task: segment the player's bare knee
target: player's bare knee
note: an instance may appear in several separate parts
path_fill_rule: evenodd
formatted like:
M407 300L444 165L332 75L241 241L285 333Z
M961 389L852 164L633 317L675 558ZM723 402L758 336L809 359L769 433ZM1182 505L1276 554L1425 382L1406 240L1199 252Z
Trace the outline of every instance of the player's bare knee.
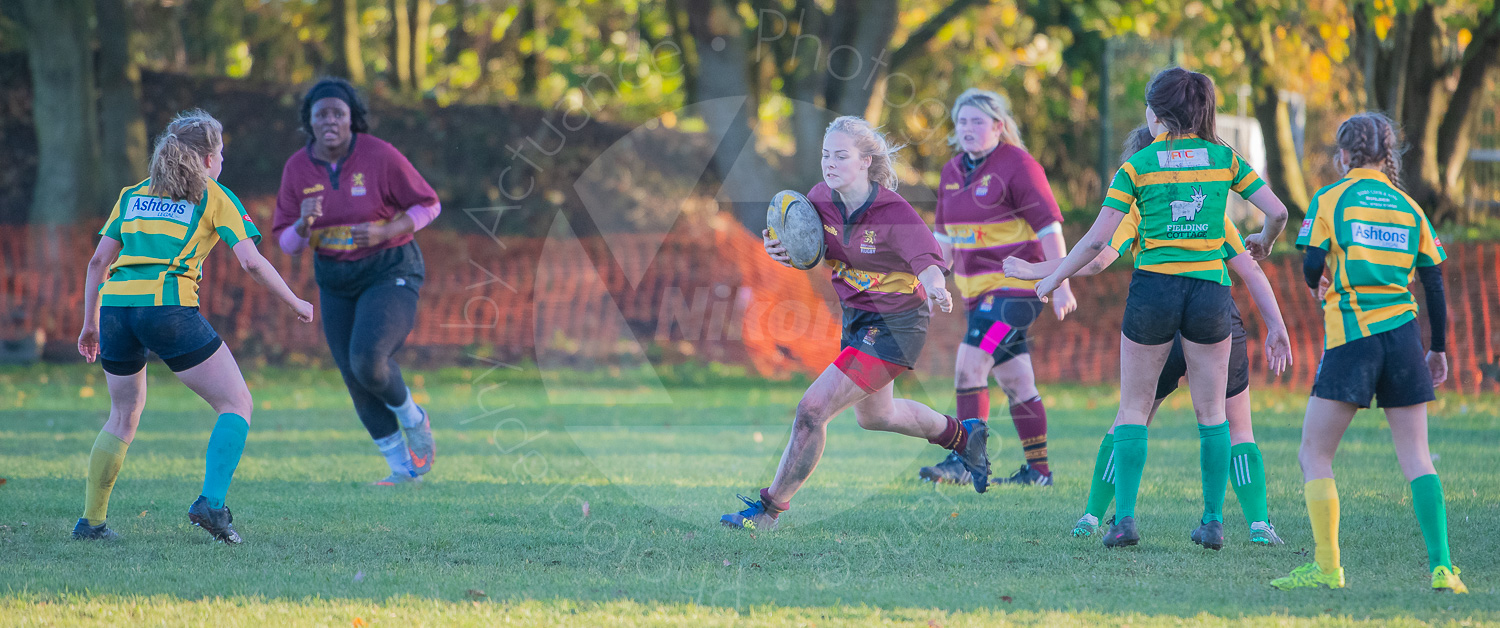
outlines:
M799 403L797 407L794 425L797 429L817 429L829 420L827 402L820 399L813 399L804 397Z

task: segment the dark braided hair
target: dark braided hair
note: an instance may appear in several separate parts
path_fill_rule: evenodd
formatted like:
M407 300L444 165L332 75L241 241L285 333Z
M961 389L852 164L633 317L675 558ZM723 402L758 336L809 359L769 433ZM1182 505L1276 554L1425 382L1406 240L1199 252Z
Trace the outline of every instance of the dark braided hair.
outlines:
M1217 98L1213 80L1204 74L1177 67L1158 72L1151 80L1146 89L1146 102L1172 136L1193 134L1204 140L1220 144L1225 144L1216 134L1216 120Z
M368 110L355 88L346 79L335 77L326 77L321 79L306 92L300 107L300 119L303 131L310 137L315 137L311 124L311 108L315 102L324 98L338 98L346 102L350 110L350 129L352 133L368 133L369 127L366 117Z
M1349 168L1366 167L1373 168L1378 167L1398 189L1405 189L1400 177L1401 167L1401 149L1395 125L1386 115L1376 112L1364 112L1351 117L1339 126L1336 136L1337 147L1346 151Z
M1151 133L1147 125L1141 125L1132 130L1127 136L1123 144L1123 151L1121 157L1121 161L1127 161L1138 152L1150 145L1155 139Z

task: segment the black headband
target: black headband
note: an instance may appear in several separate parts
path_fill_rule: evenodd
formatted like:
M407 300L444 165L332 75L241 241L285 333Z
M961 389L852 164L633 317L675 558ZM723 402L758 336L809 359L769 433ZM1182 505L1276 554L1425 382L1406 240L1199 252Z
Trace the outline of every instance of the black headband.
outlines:
M351 110L355 109L355 95L352 89L339 83L331 82L325 82L317 85L309 91L305 99L311 105L324 98L336 98L345 102Z

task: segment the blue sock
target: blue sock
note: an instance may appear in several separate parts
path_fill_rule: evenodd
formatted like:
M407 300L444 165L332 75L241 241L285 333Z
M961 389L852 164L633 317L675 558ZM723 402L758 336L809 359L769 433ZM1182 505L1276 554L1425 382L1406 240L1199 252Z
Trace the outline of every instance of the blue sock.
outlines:
M210 437L207 450L205 478L202 493L211 508L223 508L227 491L244 449L249 427L247 420L237 414L227 413L220 415Z

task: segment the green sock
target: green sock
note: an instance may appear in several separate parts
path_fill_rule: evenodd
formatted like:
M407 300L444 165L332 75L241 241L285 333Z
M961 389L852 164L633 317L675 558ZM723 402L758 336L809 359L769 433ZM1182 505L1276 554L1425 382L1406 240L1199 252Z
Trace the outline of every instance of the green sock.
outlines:
M1147 456L1147 442L1148 428L1143 425L1117 425L1115 429L1114 442L1114 469L1116 513L1119 518L1134 517L1137 497Z
M228 488L241 457L248 432L249 423L243 417L232 413L220 414L209 440L206 458L206 469L202 495L207 498L208 504L211 508L222 508Z
M113 434L101 430L97 437L90 456L84 516L93 527L102 524L106 518L109 498L126 454L128 444Z
M1103 438L1096 457L1092 480L1086 503L1086 513L1102 520L1107 509L1114 498L1114 487L1113 483L1114 473L1113 461L1114 447L1114 434L1106 434Z
M1228 423L1224 422L1216 425L1208 426L1199 425L1200 443L1200 467L1202 476L1204 503L1204 513L1200 523L1211 521L1223 522L1223 509L1229 478L1230 456L1230 440Z
M1230 450L1231 470L1231 481L1247 523L1268 522L1267 492L1262 454L1255 442L1247 442L1232 446Z
M1453 569L1449 549L1444 495L1439 476L1435 474L1428 474L1412 480L1411 484L1414 510L1427 547L1429 558L1429 570L1442 566Z

